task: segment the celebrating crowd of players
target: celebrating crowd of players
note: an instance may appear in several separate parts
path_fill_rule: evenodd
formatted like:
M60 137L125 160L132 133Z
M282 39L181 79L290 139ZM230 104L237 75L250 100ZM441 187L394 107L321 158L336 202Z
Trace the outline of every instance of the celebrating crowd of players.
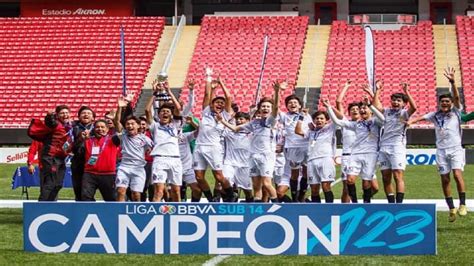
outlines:
M462 114L458 91L454 82L454 69L447 69L445 75L451 84L452 93L439 96L439 110L411 119L416 110L416 103L410 95L408 84L401 84L403 93L391 94L391 106L383 107L379 98L383 90L383 82L377 81L375 93L367 86L360 89L366 92L361 102L349 103L346 110L342 103L347 90L353 86L349 80L345 84L333 107L327 99L322 100L326 110L319 110L311 115L303 108L301 100L293 94L284 99L287 112L279 111L280 94L288 85L284 82L273 82L274 93L272 98L263 97L250 113L239 112L222 80L208 77L202 105L201 122L191 115L191 110L194 104L194 81L189 81L190 96L185 107L173 94L165 81L154 81L154 94L147 103L144 117L134 116L130 106L130 96L119 98L117 111L108 113L102 118L97 118L93 110L85 106L79 109L77 121L70 121L70 108L61 104L56 110L47 114L44 121L33 120L28 132L34 140L30 154L38 150L40 161L40 201L56 200L63 183L66 157L71 157L72 182L76 201L93 201L97 188L105 201L124 201L128 198L133 201L183 201L186 197L186 187L191 187L191 202L199 202L203 194L209 202L236 202L240 189L245 195L245 202L321 202L321 194L327 203L335 201L331 186L336 178L335 160L336 144L336 130L342 130L342 158L341 163L343 187L341 201L357 203L357 176L362 180L363 202L370 203L372 197L379 189L374 175L378 164L381 171L384 190L389 203L403 203L405 189L404 174L406 159L406 128L423 119L435 124L437 154L436 159L445 197L450 210L449 220L454 221L457 215L466 216L465 189L462 173L466 158L461 143L461 123L472 119L473 114ZM455 208L450 189L450 175L452 171L457 185L460 203L459 208ZM212 192L205 176L209 167L217 184ZM216 96L216 90L222 90L224 96ZM308 185L312 196L306 199ZM29 170L34 171L30 155Z

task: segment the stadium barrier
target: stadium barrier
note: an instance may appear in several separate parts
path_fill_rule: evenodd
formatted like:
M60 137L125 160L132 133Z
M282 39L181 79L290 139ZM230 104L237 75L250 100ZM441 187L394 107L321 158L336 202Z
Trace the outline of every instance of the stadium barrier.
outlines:
M204 203L200 204L118 203L24 203L23 219L24 223L24 251L55 253L61 252L74 253L133 253L156 254L229 254L296 255L407 255L436 254L436 215L435 204L253 204L232 204Z

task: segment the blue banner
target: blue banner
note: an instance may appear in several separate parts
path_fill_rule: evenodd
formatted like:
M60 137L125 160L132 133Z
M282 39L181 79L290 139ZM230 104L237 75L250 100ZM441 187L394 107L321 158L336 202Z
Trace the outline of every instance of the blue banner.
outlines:
M46 252L133 253L156 254L224 254L301 255L360 255L364 254L407 255L436 254L436 217L435 204L220 204L216 203L206 204L116 203L24 203L24 247L26 251Z

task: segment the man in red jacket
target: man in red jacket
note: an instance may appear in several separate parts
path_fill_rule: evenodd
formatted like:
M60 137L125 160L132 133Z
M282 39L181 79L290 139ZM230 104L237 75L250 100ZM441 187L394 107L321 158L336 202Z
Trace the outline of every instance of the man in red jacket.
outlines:
M39 201L53 201L57 199L58 192L62 187L66 168L65 163L65 159L67 156L64 145L66 143L71 126L69 113L70 111L69 107L65 105L60 105L55 108L55 111L47 114L45 118L44 123L50 130L43 140L43 147L40 158L40 164L42 165L42 169L40 173L40 192Z
M121 141L117 135L111 135L108 133L109 129L106 121L101 119L94 122L94 131L93 136L89 137L86 132L83 132L82 137L87 140L84 141L85 149L85 165L84 174L82 180L82 186L81 199L84 201L95 201L94 196L98 188L105 202L106 201L115 201L114 191L115 187L115 182L117 155Z

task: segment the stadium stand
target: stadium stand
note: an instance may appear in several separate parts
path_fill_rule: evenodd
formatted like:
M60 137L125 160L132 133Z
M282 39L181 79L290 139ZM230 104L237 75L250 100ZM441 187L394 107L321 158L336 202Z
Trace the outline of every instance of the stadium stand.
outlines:
M264 38L265 34L269 36L268 51L262 85L262 95L272 95L271 82L276 79L287 80L291 87L286 90L284 97L293 92L301 59L308 23L308 17L273 16L255 17L234 17L204 16L200 32L187 77L195 79L198 85L196 91L197 103L202 101L204 86L203 81L205 67L211 67L214 71L214 78L219 74L234 96L234 101L241 106L243 111L248 111L248 106L253 103L260 73ZM194 109L194 113L198 115L202 106L198 103ZM188 91L184 89L180 97L186 101Z
M436 93L433 36L431 22L423 21L414 26L404 26L399 30L374 30L376 73L376 78L384 81L384 92L382 96L382 103L388 107L390 100L390 95L395 92L401 92L400 82L404 81L411 85L411 92L418 105L418 112L421 114L431 110L436 106ZM335 21L332 25L321 94L334 102L340 90L347 79L351 79L354 84L367 84L364 51L365 38L363 28L359 26L352 26L343 21ZM361 99L361 91L355 88L349 92L345 99L346 103Z
M467 111L474 111L474 17L458 16L456 19L456 25L458 41L459 53L462 76L462 81L463 87L466 106Z
M135 92L135 102L138 97L164 27L164 17L52 17L50 18L0 18L0 123L2 127L26 127L32 117L43 117L48 110L52 110L57 104L69 104L74 115L81 105L89 105L100 115L116 106L116 100L122 89L120 49L120 25L124 26L126 49L127 87L130 92Z

